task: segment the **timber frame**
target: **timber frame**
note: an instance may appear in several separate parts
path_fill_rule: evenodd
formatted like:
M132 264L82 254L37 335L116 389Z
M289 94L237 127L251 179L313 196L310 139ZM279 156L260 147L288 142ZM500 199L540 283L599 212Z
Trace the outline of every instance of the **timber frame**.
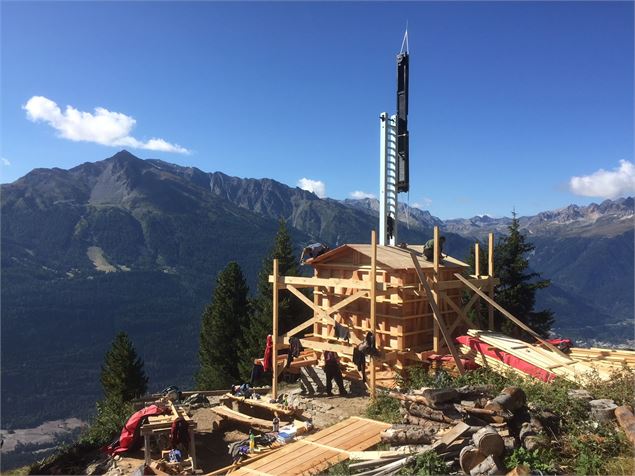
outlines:
M453 337L476 327L468 318L468 312L478 300L485 299L488 309L488 328L492 330L495 303L493 299L494 288L500 281L494 277L493 234L489 233L487 274L481 276L479 262L480 253L479 244L475 245L475 273L466 278L462 273L468 265L449 256L440 257L439 248L439 228L434 227L434 254L432 263L424 259L421 246L396 247L392 246L377 246L375 231L371 235L371 245L344 245L307 262L314 268L314 277L279 276L277 259L273 263L273 274L268 277L273 289L273 314L272 319L273 355L278 355L278 350L288 345L290 338L312 328L312 332L299 339L302 345L320 357L325 350L335 351L350 368L345 377L358 379L362 376L351 364L354 347L360 343L368 331L374 334L379 355L370 360L368 386L372 397L376 394L378 375L386 376L414 361L421 361L431 354L451 353L460 373L464 371ZM311 318L280 335L278 325L279 315L278 302L280 290L286 290L314 311ZM277 383L281 369L280 365L273 365L272 397L277 399ZM336 328L348 327L349 340L336 338ZM302 292L304 287L313 289L313 301ZM467 291L474 293L467 303L462 302ZM310 360L306 365L314 365L316 360ZM390 381L378 385L391 386Z

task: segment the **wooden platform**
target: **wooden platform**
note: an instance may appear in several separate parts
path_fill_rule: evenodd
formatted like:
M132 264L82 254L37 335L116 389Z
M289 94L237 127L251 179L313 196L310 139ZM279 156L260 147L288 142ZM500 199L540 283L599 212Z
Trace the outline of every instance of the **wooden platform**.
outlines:
M323 472L329 467L350 457L349 452L366 450L380 442L380 432L389 427L389 424L359 417L352 417L339 423L298 441L289 444L272 454L246 465L231 473L233 475L305 475Z

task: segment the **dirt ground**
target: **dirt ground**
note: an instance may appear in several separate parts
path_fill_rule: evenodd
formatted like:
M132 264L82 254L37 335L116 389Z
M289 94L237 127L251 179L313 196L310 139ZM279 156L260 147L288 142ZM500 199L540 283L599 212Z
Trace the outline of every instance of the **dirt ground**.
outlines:
M197 422L196 439L196 449L198 468L207 473L229 465L233 462L228 452L228 445L233 442L248 439L248 429L225 423L222 429L214 428L214 422L220 422L220 418L215 414L211 408L200 408L192 411L192 418ZM304 412L303 417L311 417L316 430L323 429L351 416L363 414L365 409L369 402L368 396L358 396L340 397L336 395L332 397L325 396L299 397L302 404L308 407ZM116 462L116 468L112 468L108 473L114 475L130 475L143 464L143 452L139 451ZM298 386L283 386L279 391L284 393L296 390ZM210 399L214 405L219 399ZM271 396L263 396L265 400ZM153 454L154 459L159 454Z

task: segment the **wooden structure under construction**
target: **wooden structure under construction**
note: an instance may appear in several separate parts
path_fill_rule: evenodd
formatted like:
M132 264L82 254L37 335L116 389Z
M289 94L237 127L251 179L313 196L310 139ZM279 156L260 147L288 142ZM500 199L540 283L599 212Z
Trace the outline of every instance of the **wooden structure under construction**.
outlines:
M491 299L497 280L494 276L493 249L493 234L489 236L487 273L481 275L479 267L479 246L475 246L476 262L476 273L466 279L462 277L469 265L459 260L439 253L439 231L435 226L434 235L435 244L433 261L429 261L423 256L423 246L377 246L374 231L369 244L346 244L306 262L314 268L314 277L280 276L276 259L269 279L273 286L273 355L289 342L290 337L310 330L301 340L303 347L312 351L306 365L314 365L325 350L336 351L345 362L350 362L354 347L363 340L368 331L374 334L379 355L371 360L369 381L371 392L374 396L378 372L390 372L396 368L402 368L409 361L419 361L431 354L450 352L454 357L459 370L463 370L453 341L454 337L475 326L467 317L467 312L482 295ZM278 296L281 289L286 289L314 311L311 318L280 336L278 330ZM273 365L273 394L277 397L277 383L280 365ZM301 288L312 288L313 301L301 292ZM463 302L465 291L471 290L475 292L468 302ZM489 327L493 327L493 307L489 303ZM343 327L348 331L349 340L338 338ZM355 377L353 370L348 376Z

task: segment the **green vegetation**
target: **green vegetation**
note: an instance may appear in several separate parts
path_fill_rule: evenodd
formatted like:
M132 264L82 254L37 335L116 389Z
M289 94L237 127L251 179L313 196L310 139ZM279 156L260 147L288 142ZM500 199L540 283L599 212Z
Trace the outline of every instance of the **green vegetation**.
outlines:
M530 451L519 448L506 458L505 463L510 470L518 465L525 465L547 474L564 472L582 475L613 474L633 474L633 449L616 423L600 424L590 421L588 409L584 401L568 397L568 391L582 386L560 379L547 383L510 373L506 375L500 375L488 369L478 369L461 376L453 376L444 371L429 373L422 367L409 367L400 376L400 387L414 389L423 387L442 388L489 384L497 392L508 386L519 386L525 391L531 412L551 411L561 418L560 430L548 436L552 439L550 448ZM589 375L584 381L584 387L596 398L609 398L620 404L635 404L635 372L627 369L619 369L614 371L609 381L602 381L594 375ZM397 400L381 395L368 406L366 413L368 417L393 423L399 421L399 405Z
M365 413L369 418L390 423L397 423L400 421L399 406L400 408L399 401L390 397L384 393L378 393L376 399L371 401L367 408Z
M509 235L500 239L496 246L495 255L495 275L499 277L501 281L495 292L495 299L503 307L538 333L546 336L554 321L553 314L550 310L534 311L536 290L545 288L550 285L550 280L538 279L540 275L534 272L528 272L528 261L526 256L535 249L534 245L526 241L525 237L520 231L520 225L514 211L512 222L508 227ZM494 316L498 315L497 326L510 335L520 337L519 328L511 324L496 312Z
M224 270L220 272L217 278L212 301L206 308L202 318L200 337L199 356L200 368L196 377L197 387L202 390L220 389L228 387L239 380L238 356L238 342L242 332L242 328L247 322L249 310L248 297L248 288L242 270L236 262L230 262Z
M406 476L410 475L427 476L448 475L448 468L442 458L435 451L430 451L419 455L409 464L402 468L397 474Z
M115 338L110 349L106 354L102 368L100 379L104 393L106 399L126 402L139 397L146 393L148 380L143 369L143 362L138 356L127 334L121 331Z
M273 260L278 258L278 271L281 276L299 275L299 264L293 249L293 245L284 219L279 219L279 228L272 249L267 257L263 262L258 278L256 293L251 302L252 313L247 324L244 328L244 335L243 344L239 352L240 358L239 368L242 379L246 381L250 379L254 358L262 357L267 335L271 332L272 314L272 299L273 289L269 279L273 269ZM288 290L280 290L279 295L279 333L281 334L308 318L307 307L289 294Z
M554 474L556 471L554 464L556 456L551 448L546 449L526 450L523 446L514 450L505 460L505 466L508 468L514 468L518 466L525 466L535 471L539 471L545 474Z
M535 311L536 292L549 286L551 280L541 279L539 273L529 272L529 264L527 256L535 250L535 246L527 241L525 235L520 232L520 224L514 211L511 224L507 227L509 234L500 238L494 249L494 275L500 279L500 283L495 290L495 299L499 304L541 335L546 336L551 328L554 321L553 311L547 310ZM522 331L495 310L494 315L495 328L515 337L523 337ZM478 300L467 315L482 327L487 323L486 304ZM485 246L480 254L479 262L481 274L487 274L487 250ZM467 261L471 268L471 273L475 273L475 260L474 249L471 248Z

